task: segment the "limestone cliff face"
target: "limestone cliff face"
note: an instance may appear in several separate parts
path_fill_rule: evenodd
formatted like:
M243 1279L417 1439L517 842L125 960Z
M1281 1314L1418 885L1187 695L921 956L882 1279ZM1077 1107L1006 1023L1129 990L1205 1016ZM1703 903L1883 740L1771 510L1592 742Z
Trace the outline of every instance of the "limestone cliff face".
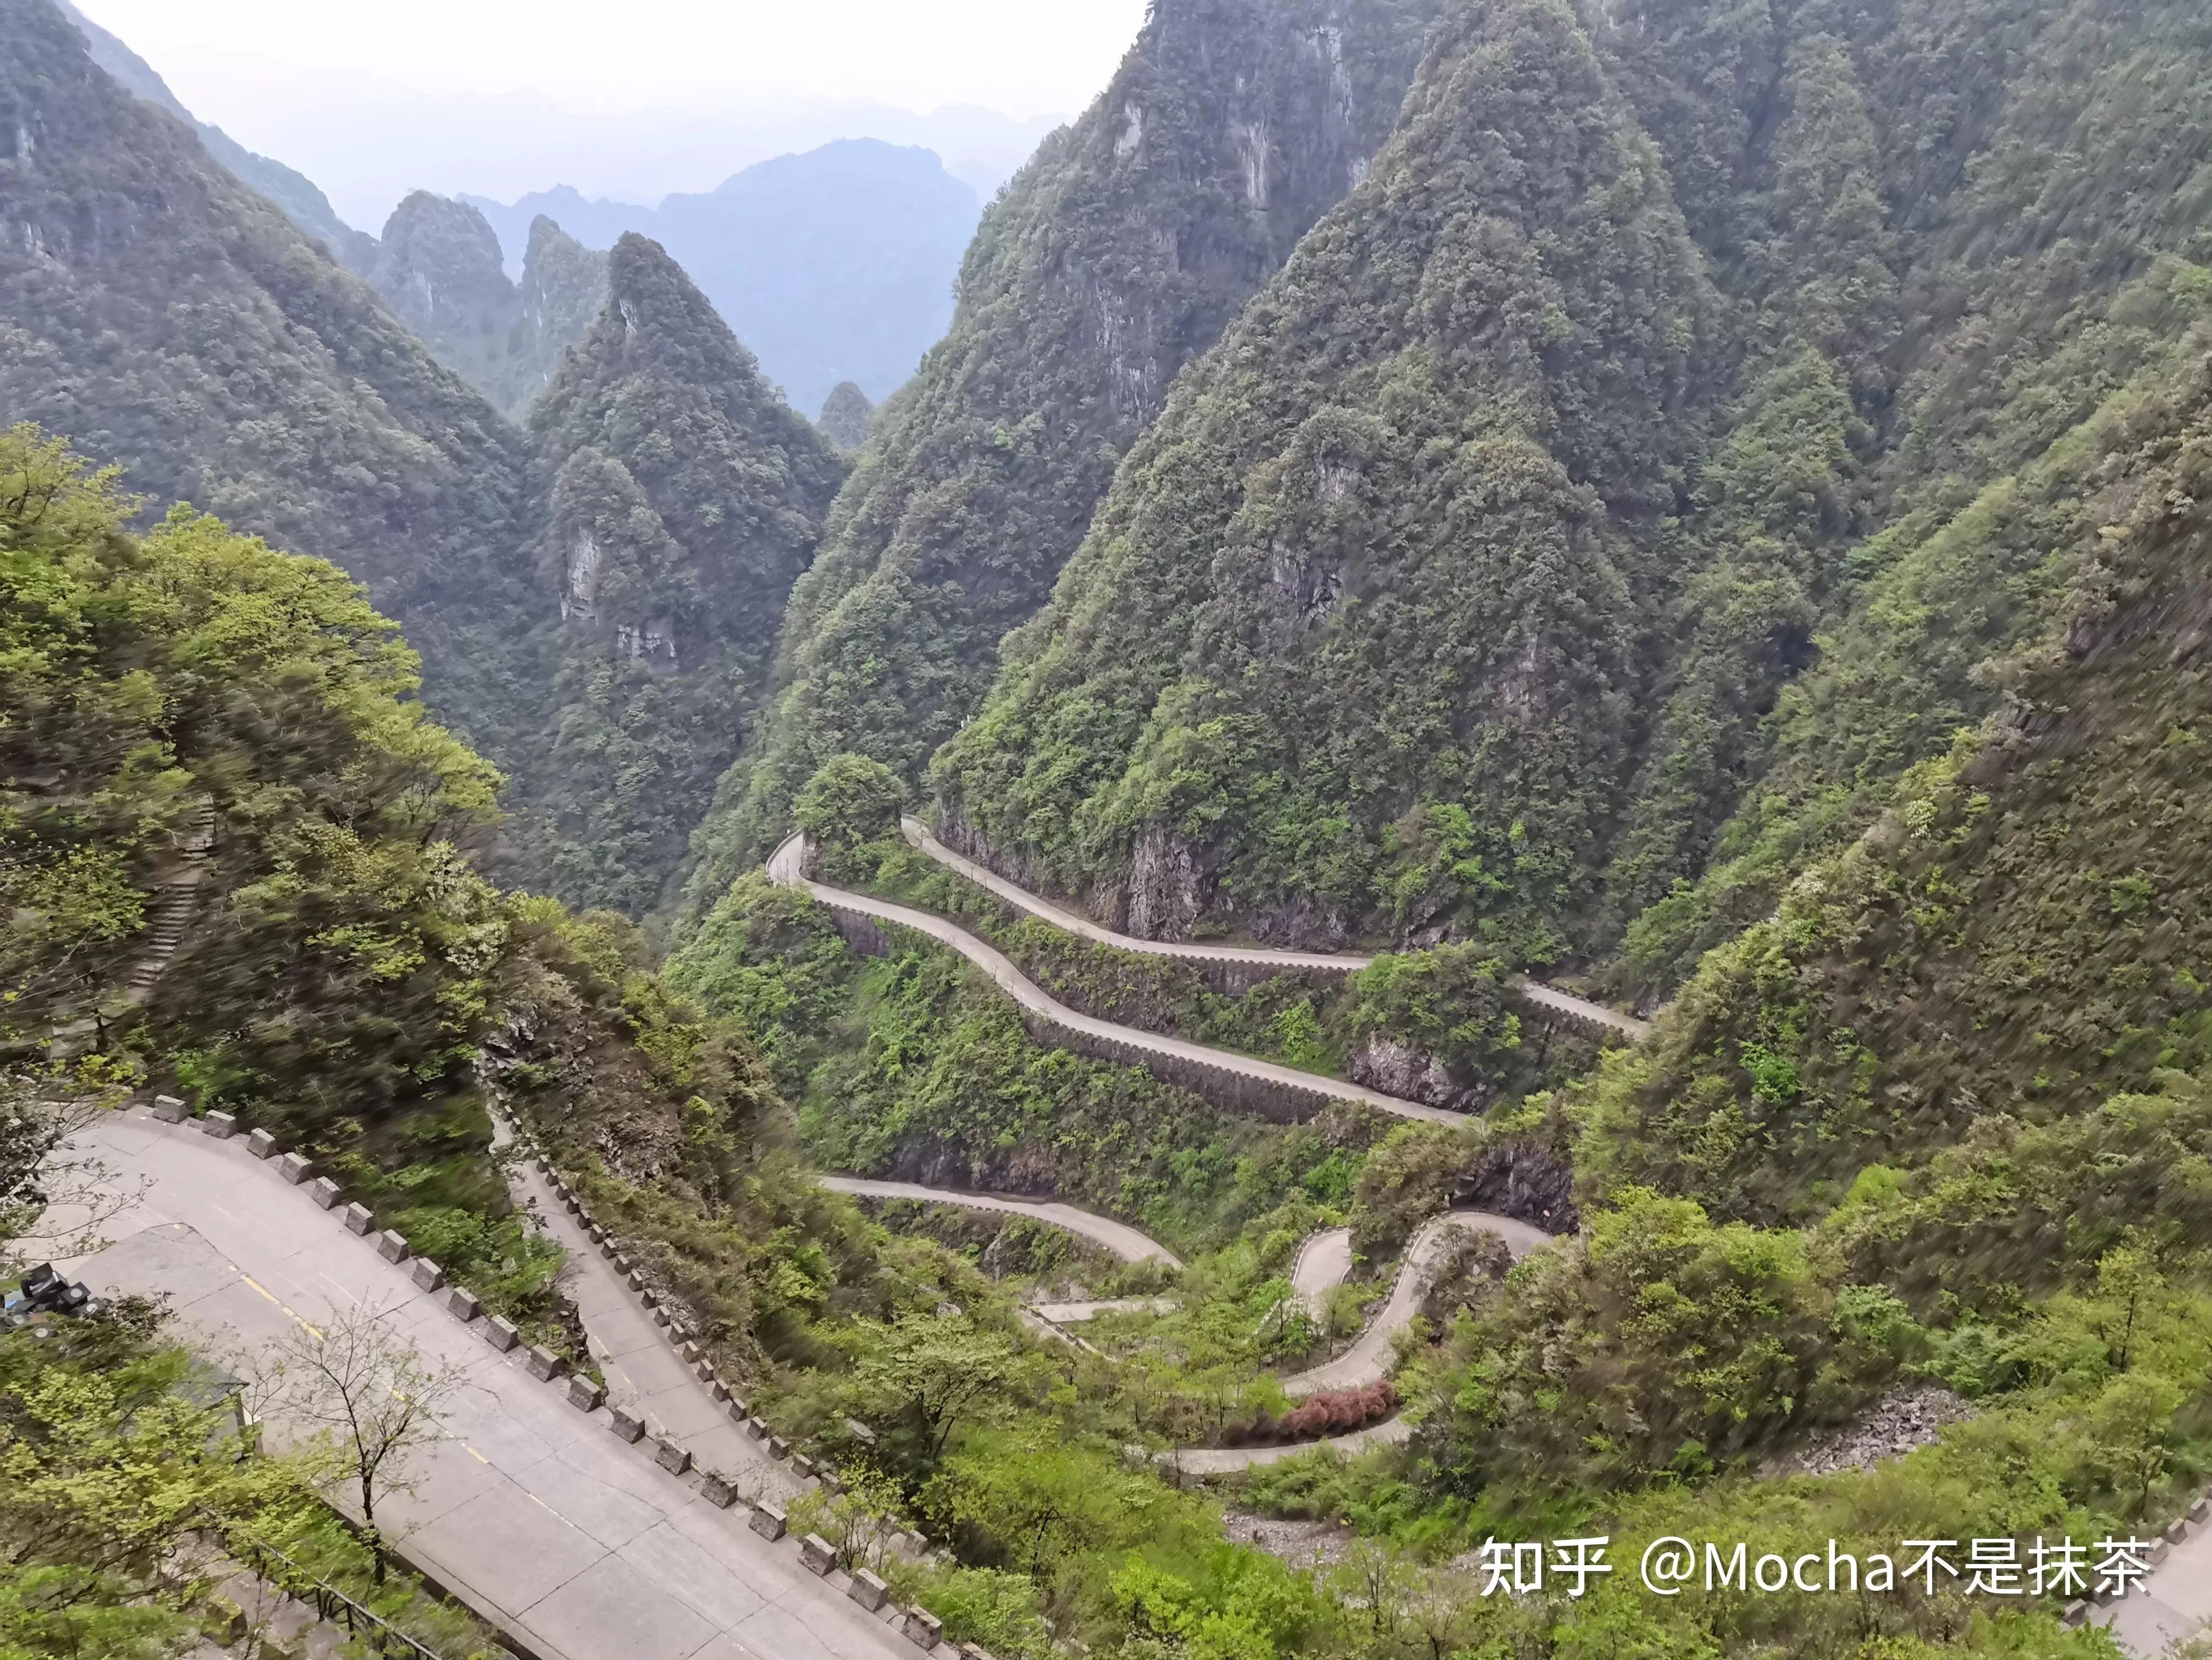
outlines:
M917 778L933 750L975 710L993 669L1000 635L1036 611L1083 533L1119 459L1162 406L1178 369L1213 342L1304 233L1353 187L1389 129L1412 76L1431 7L1425 0L1158 0L1109 88L1079 120L1050 139L988 212L963 267L953 327L909 383L884 405L821 557L796 591L779 650L777 705L702 842L710 848L696 890L709 896L778 830L794 793L829 755L857 750Z
M584 246L551 219L541 214L531 225L523 277L518 287L518 313L509 349L525 402L550 383L566 350L581 339L604 307L607 297L609 255Z

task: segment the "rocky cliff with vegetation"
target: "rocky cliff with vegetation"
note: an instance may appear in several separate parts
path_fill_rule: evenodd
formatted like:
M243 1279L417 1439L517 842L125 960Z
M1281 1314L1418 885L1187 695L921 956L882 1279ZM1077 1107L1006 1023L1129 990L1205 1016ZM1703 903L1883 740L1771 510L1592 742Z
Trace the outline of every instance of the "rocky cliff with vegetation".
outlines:
M1620 982L1662 994L1708 949L1765 914L1817 847L1837 847L1873 824L1897 780L2001 710L2004 660L2069 603L2057 562L2006 578L1982 565L1939 594L1917 590L2040 475L2059 514L2114 516L2081 492L2123 460L2099 406L2189 350L2203 231L2202 40L2180 8L1978 7L1960 1L1925 19L1682 4L1582 21L1559 6L1479 5L1442 29L1391 145L1213 351L1192 368L1120 472L1048 611L1016 635L984 711L936 763L945 830L1003 866L1161 936L1239 927L1284 940L1486 937L1526 962L1624 963ZM2069 537L2049 527L2024 539L2047 561ZM2058 183L2024 157L2065 155Z
M532 410L531 431L551 492L540 554L541 581L557 595L562 645L554 710L517 798L521 867L568 900L643 915L659 900L763 692L776 623L793 585L814 556L823 514L845 474L844 464L815 427L791 410L681 269L653 241L627 234L610 255L606 304Z
M605 301L607 257L585 248L543 216L533 223L520 284L507 276L499 240L481 213L472 205L416 191L395 209L378 244L357 256L356 268L419 339L501 409L518 417L551 380L564 350L579 340Z
M932 751L973 712L993 670L999 636L1036 611L1081 538L1118 459L1160 409L1177 369L1211 344L1306 230L1359 179L1396 114L1432 7L1418 0L1170 0L1158 6L1109 88L1079 120L1053 137L988 210L963 267L952 327L908 385L878 410L819 558L795 593L778 651L776 701L702 838L703 903L783 825L794 792L833 753L864 751L916 778Z
M466 383L436 361L376 297L267 200L213 161L189 128L125 91L92 63L83 39L46 0L12 0L0 9L0 94L15 114L0 167L0 212L15 229L0 249L0 401L15 418L37 419L120 465L155 514L180 499L281 544L327 558L369 587L376 604L407 623L425 659L428 695L444 717L494 748L540 703L521 645L531 629L534 514L527 440Z

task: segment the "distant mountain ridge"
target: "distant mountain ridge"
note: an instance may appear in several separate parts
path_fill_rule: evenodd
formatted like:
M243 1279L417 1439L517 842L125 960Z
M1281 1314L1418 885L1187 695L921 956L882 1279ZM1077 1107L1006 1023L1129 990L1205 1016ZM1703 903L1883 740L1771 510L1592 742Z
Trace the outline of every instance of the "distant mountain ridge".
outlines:
M241 179L276 203L299 225L319 239L334 257L350 264L374 239L343 223L321 190L302 174L281 162L246 149L216 126L198 121L174 95L162 77L123 41L90 20L67 0L57 0L61 11L86 38L94 62L133 95L163 108L197 131L211 155Z
M933 151L854 138L747 167L711 192L669 196L656 207L587 198L566 186L504 204L468 194L459 199L484 216L514 267L538 216L550 216L587 248L605 248L632 231L656 240L680 264L798 410L817 410L838 384L850 380L877 401L902 385L952 320L954 282L982 209L973 188L951 173Z
M388 220L381 240L368 240L357 270L441 359L465 376L499 407L519 420L528 404L550 380L565 349L580 337L607 295L607 255L585 247L543 216L532 225L520 283L509 280L496 236L481 214L467 204L419 191L404 200Z

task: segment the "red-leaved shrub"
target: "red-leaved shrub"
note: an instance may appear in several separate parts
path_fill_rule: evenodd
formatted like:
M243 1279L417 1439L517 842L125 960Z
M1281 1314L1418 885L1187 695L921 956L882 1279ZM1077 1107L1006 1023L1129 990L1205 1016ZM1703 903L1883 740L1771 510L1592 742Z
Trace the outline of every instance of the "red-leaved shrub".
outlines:
M1263 1413L1249 1420L1232 1420L1223 1426L1221 1444L1231 1447L1252 1444L1297 1443L1348 1433L1387 1418L1400 1404L1395 1387L1386 1378L1363 1389L1326 1392L1312 1395L1279 1418Z

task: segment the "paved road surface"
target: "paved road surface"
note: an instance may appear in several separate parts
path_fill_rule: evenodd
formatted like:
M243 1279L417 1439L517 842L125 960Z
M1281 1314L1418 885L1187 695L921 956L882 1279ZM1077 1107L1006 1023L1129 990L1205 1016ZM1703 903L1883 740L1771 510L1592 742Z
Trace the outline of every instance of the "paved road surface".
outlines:
M1499 1235L1516 1260L1537 1246L1551 1243L1553 1237L1523 1221L1484 1211L1452 1211L1431 1219L1413 1237L1387 1302L1351 1347L1330 1362L1283 1379L1284 1391L1295 1399L1325 1391L1363 1388L1384 1377L1391 1339L1413 1321L1426 1288L1424 1271L1437 1259L1452 1231L1488 1231Z
M793 836L769 860L767 875L780 885L802 887L821 901L935 937L976 964L1021 1006L1066 1029L1083 1032L1143 1053L1171 1057L1334 1098L1360 1103L1397 1116L1446 1123L1464 1122L1466 1116L1395 1097L1324 1074L1304 1072L1265 1061L1095 1018L1061 1004L1030 980L1007 957L981 939L934 914L808 880L800 870L803 839Z
M1036 1303L1028 1305L1036 1314L1055 1325L1085 1323L1103 1315L1140 1312L1158 1316L1172 1312L1179 1306L1175 1298L1156 1297Z
M1088 939L1128 952L1197 960L1249 964L1291 969L1318 968L1355 973L1372 965L1373 956L1357 953L1320 953L1249 946L1148 940L1115 932L1028 891L981 864L957 854L938 841L920 821L909 817L902 820L902 830L910 844L1030 915ZM1650 1024L1531 979L1519 978L1518 988L1532 1001L1583 1019L1601 1024L1639 1042L1650 1034Z
M1394 1417L1367 1429L1319 1441L1246 1448L1182 1449L1159 1455L1154 1461L1161 1468L1194 1476L1229 1474L1327 1450L1348 1456L1383 1446L1402 1444L1411 1437L1412 1426L1401 1417Z
M747 1494L781 1505L799 1491L803 1484L738 1426L672 1346L670 1339L556 1198L537 1170L523 1164L510 1175L510 1187L518 1202L528 1205L540 1230L568 1251L559 1283L578 1308L592 1354L607 1384L609 1405L623 1407L646 1422L652 1434L672 1436L691 1450L697 1463L738 1477Z
M2212 1615L2212 1528L2200 1528L2171 1550L2166 1560L2130 1595L2091 1614L2090 1623L2108 1627L2125 1648L2146 1660L2165 1654L2174 1642L2196 1633Z
M1318 1321L1325 1311L1325 1292L1347 1280L1352 1265L1352 1228L1341 1227L1316 1231L1301 1243L1293 1263L1291 1275L1292 1294L1304 1304L1311 1317Z
M1133 1262L1157 1259L1176 1269L1183 1266L1179 1258L1133 1227L1061 1203L934 1189L906 1183L843 1177L817 1177L820 1186L854 1196L947 1204L969 1208L1025 1216L1086 1237L1123 1260Z
M483 1323L464 1327L360 1238L234 1141L216 1142L189 1125L160 1125L137 1111L102 1119L82 1137L128 1186L143 1176L149 1190L103 1231L112 1244L73 1269L101 1291L167 1294L184 1328L203 1334L218 1354L263 1345L295 1320L316 1323L345 1304L376 1305L430 1360L465 1368L467 1381L447 1427L449 1438L418 1459L419 1491L390 1507L404 1552L462 1598L517 1633L549 1660L915 1660L912 1645L800 1566L790 1545L771 1545L748 1531L743 1511L722 1511L606 1431L605 1411L587 1416L482 1340Z

